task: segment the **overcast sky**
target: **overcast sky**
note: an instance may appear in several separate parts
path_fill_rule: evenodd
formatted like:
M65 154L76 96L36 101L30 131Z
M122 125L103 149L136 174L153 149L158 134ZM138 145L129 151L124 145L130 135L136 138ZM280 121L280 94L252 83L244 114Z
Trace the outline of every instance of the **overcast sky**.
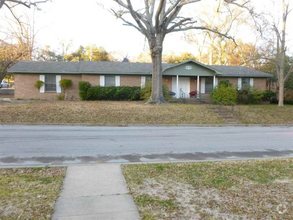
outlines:
M40 5L42 10L35 13L36 19L36 29L38 30L37 39L37 43L39 46L50 45L51 48L57 50L60 46L60 41L64 41L67 43L72 41L73 45L71 49L76 50L79 45L88 46L86 45L94 44L104 47L107 51L120 51L124 56L128 55L130 58L139 55L148 45L143 35L133 28L128 26L124 26L122 21L118 20L108 11L97 4L97 1L93 0L85 0L81 1L75 0L53 0L50 2ZM164 45L164 52L173 51L179 54L183 52L193 52L196 56L196 51L194 47L183 40L183 33L175 33L167 36ZM100 4L104 2L105 6L113 2L109 0L99 0ZM251 34L245 30L247 34L244 38L244 40L251 40ZM7 12L1 11L1 21L3 21L3 16ZM17 13L22 14L23 9ZM0 31L5 29L0 27ZM32 14L33 10L28 12Z

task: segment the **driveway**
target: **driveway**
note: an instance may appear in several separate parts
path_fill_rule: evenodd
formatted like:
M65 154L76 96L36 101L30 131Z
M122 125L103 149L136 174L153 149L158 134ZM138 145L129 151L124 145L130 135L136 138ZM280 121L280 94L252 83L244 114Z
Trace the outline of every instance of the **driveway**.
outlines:
M151 162L174 161L203 160L249 158L284 157L293 156L293 127L157 127L153 126L129 127L96 127L74 126L24 126L2 125L0 128L0 165L11 166L9 165L60 164L85 163L114 162Z

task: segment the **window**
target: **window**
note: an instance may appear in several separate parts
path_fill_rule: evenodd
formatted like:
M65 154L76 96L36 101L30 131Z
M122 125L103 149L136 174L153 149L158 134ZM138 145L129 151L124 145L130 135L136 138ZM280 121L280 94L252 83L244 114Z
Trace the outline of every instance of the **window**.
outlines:
M243 89L244 88L248 85L250 85L250 78L242 78L242 83L241 88Z
M146 76L146 85L147 83L152 81L152 77L150 76Z
M45 75L45 91L48 92L56 92L56 75Z
M115 81L115 76L105 76L105 87L112 86L116 86Z

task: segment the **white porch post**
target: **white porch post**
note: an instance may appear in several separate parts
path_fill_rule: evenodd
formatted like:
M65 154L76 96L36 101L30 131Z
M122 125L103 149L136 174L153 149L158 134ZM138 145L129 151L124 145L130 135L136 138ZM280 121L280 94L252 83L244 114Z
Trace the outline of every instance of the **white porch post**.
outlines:
M177 94L177 98L180 98L179 89L179 77L177 74L176 78L176 82Z
M214 74L213 82L213 86L215 89L216 85L216 76Z
M200 85L199 82L200 79L198 74L197 79L197 98L199 98L199 92L200 90L199 85Z

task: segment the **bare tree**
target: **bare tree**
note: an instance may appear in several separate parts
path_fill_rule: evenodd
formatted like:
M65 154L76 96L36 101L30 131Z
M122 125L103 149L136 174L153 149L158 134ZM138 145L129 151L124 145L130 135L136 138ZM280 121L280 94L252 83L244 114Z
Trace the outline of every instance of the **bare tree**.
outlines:
M278 106L284 106L284 87L285 83L293 72L293 63L287 73L285 73L285 65L286 49L287 51L286 44L286 31L287 19L289 14L292 10L289 9L289 0L283 0L282 2L283 6L282 19L281 31L278 27L276 23L273 24L273 30L275 33L277 40L277 52L276 59L273 60L276 66L278 82L279 86L279 97Z
M249 16L241 8L237 7L230 7L230 5L226 4L221 7L219 5L215 5L211 6L210 2L206 2L202 10L198 19L205 27L216 27L218 31L226 35L235 36L238 31L238 27L243 24L248 22L247 17ZM224 37L212 32L204 30L197 31L189 30L185 35L185 40L192 45L195 46L198 51L198 57L199 62L203 62L203 57L209 54L209 61L206 63L211 65L215 64L220 65L227 64L227 60L225 58L226 54L225 52L227 44L236 46L233 42L229 44L230 39L225 39Z
M40 3L44 3L50 0L35 1L27 0L0 0L0 9L4 6L5 6L10 10L15 7L19 5L26 6L24 7L31 8L31 6L36 6Z
M148 0L140 1L142 8L135 8L133 4L138 5L137 0L135 2L131 0L112 0L120 6L120 9L113 9L111 10L117 18L121 19L125 24L133 27L145 36L149 45L153 65L152 74L152 93L150 98L147 103L165 104L166 102L163 97L162 86L162 60L163 42L167 34L193 29L210 31L226 38L234 39L233 38L224 33L219 32L215 27L208 27L203 24L198 24L196 20L191 17L186 17L181 14L183 8L187 5L200 2L200 0ZM250 0L243 1L241 0L224 0L224 4L233 4L246 9ZM128 15L130 15L133 20L129 20Z
M8 28L7 28L5 40L0 40L0 81L6 76L8 68L20 60L32 60L34 55L35 49L35 38L37 33L35 30L35 20L34 15L32 18L25 14L25 19L23 18L24 22L10 21L8 20L6 21Z
M28 48L26 44L18 43L20 44L11 44L4 41L0 40L0 81L4 78L7 72L7 69L12 65L16 63L17 61L22 60L29 56L30 50L29 52Z
M17 6L21 5L27 8L31 8L32 6L37 7L38 5L38 4L46 2L50 0L35 1L37 0L0 0L0 11L3 8L7 8L11 13L12 15L16 20L19 24L20 26L21 24L21 22L19 18L15 13L13 9Z

